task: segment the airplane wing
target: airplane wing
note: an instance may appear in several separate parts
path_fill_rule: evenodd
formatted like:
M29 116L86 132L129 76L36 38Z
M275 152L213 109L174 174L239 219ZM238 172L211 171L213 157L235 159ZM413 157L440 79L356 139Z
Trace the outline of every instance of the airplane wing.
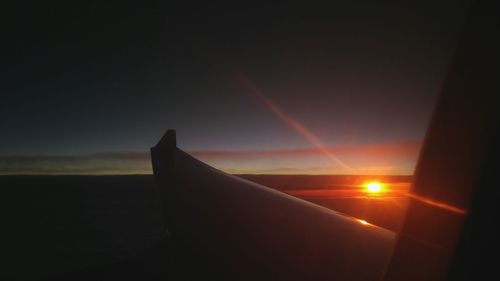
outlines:
M374 280L378 280L382 276L393 246L394 233L390 231L338 213L269 188L220 171L203 163L176 147L175 132L170 129L161 141L151 150L154 172L160 187L164 216L177 262L175 266L196 280Z

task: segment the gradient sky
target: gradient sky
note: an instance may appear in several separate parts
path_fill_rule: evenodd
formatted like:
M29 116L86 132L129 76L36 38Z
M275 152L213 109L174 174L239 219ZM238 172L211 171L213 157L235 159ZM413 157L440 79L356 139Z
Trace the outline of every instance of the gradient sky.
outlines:
M72 3L54 5L44 2L14 8L5 19L7 30L2 47L0 121L0 173L58 173L119 174L151 172L148 151L168 128L177 129L178 146L208 163L231 173L368 174L412 174L428 122L455 46L465 7L455 1L394 1L381 3L377 1L331 1L327 4L309 3L295 4L287 3L214 4L211 0L193 4L157 1L152 3L67 1Z

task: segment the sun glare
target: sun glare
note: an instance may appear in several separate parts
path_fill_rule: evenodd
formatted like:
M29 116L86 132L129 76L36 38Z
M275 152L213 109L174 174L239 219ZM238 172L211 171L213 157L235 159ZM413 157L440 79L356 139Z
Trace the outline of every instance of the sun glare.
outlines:
M382 183L374 181L372 181L364 184L364 185L366 192L372 195L376 195L381 193L383 190L383 188Z
M356 219L360 224L365 225L370 225L367 221L360 219Z
M373 182L375 183L369 183L367 186L367 190L372 193L377 193L381 191L381 184L379 183Z

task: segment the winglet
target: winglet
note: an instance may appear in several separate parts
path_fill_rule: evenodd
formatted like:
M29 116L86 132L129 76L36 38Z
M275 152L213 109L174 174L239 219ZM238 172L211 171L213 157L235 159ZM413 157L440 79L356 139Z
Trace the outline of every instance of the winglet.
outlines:
M168 173L173 162L174 152L177 148L176 141L176 134L175 130L169 129L163 136L157 144L157 145L151 148L151 154L153 170L155 176L158 181L161 173Z
M172 202L171 193L175 175L173 174L173 170L175 159L175 153L177 149L176 140L176 134L175 130L169 129L155 146L151 148L151 154L152 166L155 178L157 182L159 194L161 202L164 220L167 233L172 220L170 210Z
M164 149L170 149L175 148L177 147L176 138L176 131L172 129L168 129L167 131L160 140L156 146L158 148L163 150Z

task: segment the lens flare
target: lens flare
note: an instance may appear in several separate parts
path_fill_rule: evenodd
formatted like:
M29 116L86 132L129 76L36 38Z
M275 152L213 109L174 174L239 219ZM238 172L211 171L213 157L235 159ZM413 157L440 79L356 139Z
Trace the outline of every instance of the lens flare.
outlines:
M319 151L321 152L334 163L338 165L343 168L346 172L351 173L353 172L353 169L330 151L324 147L325 146L320 139L301 123L290 115L286 113L275 104L247 78L240 73L239 78L243 85L253 94L279 119L288 125L301 135Z

